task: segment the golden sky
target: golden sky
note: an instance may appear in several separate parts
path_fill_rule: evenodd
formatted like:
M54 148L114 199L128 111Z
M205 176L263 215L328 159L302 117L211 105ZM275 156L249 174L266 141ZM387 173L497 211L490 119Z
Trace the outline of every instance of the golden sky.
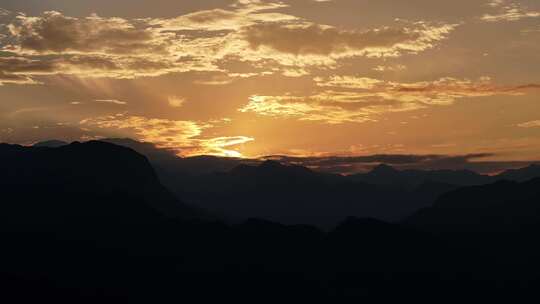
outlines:
M430 154L451 155L482 154L485 160L540 160L540 0L524 0L283 0L202 0L196 1L144 0L0 0L0 141L28 144L45 139L83 140L107 137L130 137L177 150L182 155L208 154L251 157L267 155L312 156L348 156L378 154Z

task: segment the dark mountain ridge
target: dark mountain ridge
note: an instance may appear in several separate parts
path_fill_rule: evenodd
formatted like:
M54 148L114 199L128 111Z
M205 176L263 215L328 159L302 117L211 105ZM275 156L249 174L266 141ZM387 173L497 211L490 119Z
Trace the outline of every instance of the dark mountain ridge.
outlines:
M380 185L389 185L406 188L413 188L428 182L457 185L461 186L486 184L501 180L525 181L540 176L540 164L534 164L518 169L510 169L493 176L480 174L470 170L421 170L415 169L399 170L389 165L382 163L366 173L359 173L347 176L351 180ZM228 172L241 165L257 166L267 162L263 159L245 159L211 156L178 157L174 151L156 147L151 143L140 142L129 138L106 138L101 141L130 148L147 157L154 167L158 167L158 174L163 174L163 171L176 176L194 176L210 174L220 172ZM56 147L68 144L64 141L51 140L34 144L40 147ZM327 173L327 175L336 175ZM270 162L278 162L270 160Z
M376 167L370 172L351 175L350 178L354 180L374 184L391 186L411 189L427 182L432 182L462 186L465 185L478 185L492 182L494 178L490 176L479 174L469 170L402 170L404 171L397 170L387 165L382 164Z
M232 221L240 221L253 217L262 218L287 224L313 224L327 229L334 226L348 216L371 217L387 221L398 221L413 214L419 209L430 206L439 195L463 186L488 184L503 179L522 179L528 177L540 176L533 166L518 170L507 171L497 176L481 175L469 170L399 170L384 164L377 166L371 172L347 176L318 172L298 165L287 165L274 161L247 160L209 156L190 157L184 158L177 156L174 151L157 148L149 143L142 143L129 139L104 139L103 141L131 148L146 156L158 175L160 182L179 198L191 205L208 210Z
M84 143L74 143L56 148L38 147L25 147L14 145L0 145L0 183L3 195L2 214L11 214L7 220L45 221L52 222L67 218L120 217L124 220L148 220L155 216L193 216L198 213L195 208L188 207L180 202L164 187L160 184L154 170L145 157L128 148L96 141Z
M421 210L406 220L406 222L430 231L437 231L442 233L461 232L468 233L483 232L496 233L502 231L519 231L528 225L540 225L540 177L525 182L505 181L499 181L492 184L459 188L443 195L430 207Z
M73 143L59 148L32 148L9 145L0 145L0 161L2 193L0 231L3 249L0 253L0 278L2 297L16 296L19 302L52 301L56 303L170 303L190 299L216 301L233 300L280 301L284 300L333 302L342 300L399 301L406 299L454 303L464 298L479 301L534 299L538 294L540 266L537 257L540 253L536 240L540 221L538 210L540 179L520 183L507 181L458 189L442 196L433 207L426 208L401 223L387 223L376 219L348 217L328 233L306 225L284 225L261 219L253 219L234 225L214 221L192 220L193 209L181 204L162 187L147 159L130 149L99 142ZM242 166L228 172L205 175L214 185L199 184L200 189L223 189L207 195L230 195L224 203L235 205L235 199L258 206L282 206L294 212L320 207L319 214L331 212L328 206L335 207L341 217L370 200L358 200L358 193L373 193L381 197L389 188L349 181L346 177L321 174L304 168L270 162L257 166ZM179 216L164 216L162 206L175 209ZM424 183L428 189L449 185Z

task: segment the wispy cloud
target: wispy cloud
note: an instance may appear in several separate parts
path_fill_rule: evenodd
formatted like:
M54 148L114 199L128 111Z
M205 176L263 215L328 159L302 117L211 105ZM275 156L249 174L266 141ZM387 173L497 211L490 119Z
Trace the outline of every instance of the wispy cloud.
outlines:
M513 86L495 85L489 77L483 77L476 81L466 79L444 78L434 81L407 83L392 82L362 77L346 76L336 76L327 78L314 78L317 85L324 88L331 88L309 96L296 96L292 95L274 96L261 96L255 95L251 97L248 104L240 109L241 112L252 112L262 115L278 117L291 117L307 121L320 121L332 124L351 122L377 121L377 116L383 113L409 111L425 108L431 106L452 105L457 99L469 97L483 97L499 95L519 96L525 94L527 90L540 88L540 84L532 84Z
M102 17L94 14L87 17L71 17L56 11L48 11L39 16L31 16L6 12L11 16L6 26L0 27L1 50L10 56L0 58L0 83L36 84L35 77L61 74L82 77L99 77L127 79L197 71L226 73L231 77L245 73L225 64L231 61L243 62L255 67L260 71L249 73L256 76L279 73L292 78L309 74L309 67L332 69L336 68L340 60L357 57L396 57L405 54L415 54L433 48L448 37L457 25L398 21L394 25L370 29L347 30L328 25L320 24L280 11L288 6L282 2L238 1L226 9L204 10L172 18L127 19L115 17Z
M182 107L186 101L187 100L183 97L175 96L169 96L168 98L168 102L169 106L177 108Z
M420 22L409 26L397 27L387 27L362 31L351 31L341 30L334 27L315 24L292 25L271 23L259 24L246 28L244 34L251 48L257 50L266 48L277 52L299 56L305 56L309 55L318 56L346 57L361 56L375 57L396 56L404 52L419 52L433 47L436 42L444 39L454 29L456 25L447 25L435 26Z
M127 105L128 103L124 101L122 101L115 99L97 99L94 101L102 103L106 103L118 105Z
M488 174L497 173L510 168L519 168L524 167L532 163L539 163L533 160L529 161L493 161L488 159L496 155L489 153L472 153L474 154L458 155L430 154L426 155L419 154L415 155L407 154L382 154L351 156L314 156L310 157L272 156L268 156L262 159L270 159L277 160L284 163L306 166L316 170L333 173L350 174L369 171L379 164L387 164L401 170L413 169L430 170L448 169L455 170L470 170Z
M481 19L487 22L515 21L523 19L530 18L535 18L540 17L540 11L529 10L523 6L517 3L507 3L503 0L494 0L489 3L490 6L498 9L498 12L490 14L484 14Z
M254 140L252 137L240 136L207 138L203 137L203 131L212 127L212 123L200 123L193 121L171 120L167 119L149 118L141 116L132 116L121 113L119 114L91 118L80 121L80 125L91 128L96 128L107 134L124 133L129 136L132 136L139 140L153 143L160 147L171 149L184 156L204 154L237 157L242 157L241 152L235 150L236 147Z
M540 120L534 120L536 121L531 121L518 124L517 126L523 128L535 128L540 127Z

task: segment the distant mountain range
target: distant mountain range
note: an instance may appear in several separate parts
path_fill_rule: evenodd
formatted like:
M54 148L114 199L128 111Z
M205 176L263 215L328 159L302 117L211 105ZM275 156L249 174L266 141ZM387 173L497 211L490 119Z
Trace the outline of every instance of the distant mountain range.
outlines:
M525 181L540 176L540 164L533 164L520 169L510 169L493 176L480 174L470 170L398 170L384 163L375 167L369 172L349 175L350 180L365 182L371 184L392 186L404 188L413 188L428 182L432 182L456 185L478 185L490 183L501 180ZM121 146L128 147L147 157L160 175L172 175L177 178L183 176L195 176L220 172L227 172L242 164L256 166L266 161L264 157L260 159L246 159L212 156L178 157L174 151L162 148L157 148L154 144L141 142L127 138L107 138L99 140ZM57 140L51 140L37 143L33 146L40 147L60 147L69 143Z
M464 187L447 193L438 198L432 206L421 210L408 218L406 222L426 230L439 233L455 233L459 232L468 234L479 233L487 233L496 234L504 231L521 232L527 230L528 226L540 224L540 177L525 182L501 181L487 185Z
M240 163L225 171L214 172L202 161L189 168L205 168L206 172L166 181L188 200L178 200L159 180L187 174L185 170L175 173L186 159L179 159L164 151L147 150L148 158L132 149L109 143L93 141L63 145L27 147L0 144L0 241L0 290L3 298L16 297L20 303L50 301L57 303L171 303L193 298L205 301L220 301L227 299L276 302L281 300L335 302L341 300L393 302L413 298L417 301L456 302L465 298L477 301L538 301L540 247L536 241L540 228L540 178L520 181L536 174L536 166L506 172L494 177L482 177L496 182L479 185L474 173L455 171L403 172L383 165L368 173L375 182L365 183L360 175L350 177L316 172L300 166L291 166L269 161L256 165ZM242 217L260 216L265 218L243 220L236 224L226 223L208 215L200 206ZM179 162L170 175L156 174L154 167L160 158L162 166L170 161ZM285 225L273 222L267 218L292 223L307 222L323 226L340 222L327 231L308 225ZM397 221L389 223L362 215L374 215L384 218L393 214ZM476 183L472 186L456 186L445 182ZM221 164L243 161L212 159Z
M327 228L332 227L347 216L370 217L388 221L398 221L431 204L442 194L463 186L482 185L502 180L524 181L536 177L540 177L540 166L534 165L518 170L509 170L495 176L482 175L468 170L455 171L451 170L397 170L390 166L381 164L369 172L347 176L318 172L299 166L282 164L278 162L207 156L189 157L185 158L179 157L171 150L156 148L153 144L140 142L129 139L104 139L100 141L130 148L146 156L156 171L162 183L182 200L191 205L208 210L232 221L239 221L254 217L266 219L288 224L311 224ZM58 146L60 142L52 141L38 144L38 146Z

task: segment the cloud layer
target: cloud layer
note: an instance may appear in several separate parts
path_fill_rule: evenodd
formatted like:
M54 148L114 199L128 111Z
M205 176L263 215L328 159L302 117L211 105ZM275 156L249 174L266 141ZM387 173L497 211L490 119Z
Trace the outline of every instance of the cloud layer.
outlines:
M481 173L490 174L497 173L510 168L521 168L529 165L535 161L491 161L486 159L495 155L488 153L476 153L478 154L454 155L442 155L438 154L424 155L396 154L385 154L354 156L330 156L308 157L274 156L268 156L262 159L270 159L279 161L284 163L305 166L320 171L332 173L347 174L370 171L376 166L380 164L386 164L391 166L400 170L406 170L410 169L417 170L471 170Z
M534 159L539 151L536 116L540 79L538 27L540 6L533 0L380 1L242 0L159 1L160 5L147 1L116 0L90 4L83 1L38 1L39 5L30 5L24 1L4 2L12 11L0 10L0 130L16 130L1 135L13 142L26 143L58 134L65 139L123 136L155 142L186 155L204 154L256 156L283 152L306 151L305 155L313 155L314 151L343 151L356 156L348 147L370 147L368 153L469 153L499 151L496 147L504 147L504 159Z
M114 17L101 17L95 14L82 18L69 17L58 11L48 11L39 16L30 16L20 13L4 12L0 20L0 50L9 56L0 63L5 68L0 76L0 83L16 83L23 84L38 83L34 78L39 76L62 74L83 77L133 78L197 71L226 73L232 78L244 75L264 75L279 73L289 76L299 76L307 74L306 68L335 68L339 59L357 57L395 57L404 54L414 54L434 47L448 36L457 25L399 21L393 26L372 29L346 30L329 25L319 24L278 11L288 6L280 2L238 1L227 9L215 9L196 12L172 18L125 19ZM225 65L230 61L244 62L261 71L248 74Z
M252 96L247 105L240 109L241 112L252 112L262 115L278 117L291 117L307 121L321 121L332 124L351 122L357 122L376 121L378 115L390 112L410 111L433 106L451 105L458 99L469 97L485 97L499 95L517 96L525 94L528 90L540 90L540 84L532 84L513 86L503 86L494 84L489 77L483 77L476 81L448 77L437 80L411 83L401 83L363 77L345 76L335 76L327 78L318 77L314 79L318 86L325 89L312 96L296 96L292 95L274 96Z

